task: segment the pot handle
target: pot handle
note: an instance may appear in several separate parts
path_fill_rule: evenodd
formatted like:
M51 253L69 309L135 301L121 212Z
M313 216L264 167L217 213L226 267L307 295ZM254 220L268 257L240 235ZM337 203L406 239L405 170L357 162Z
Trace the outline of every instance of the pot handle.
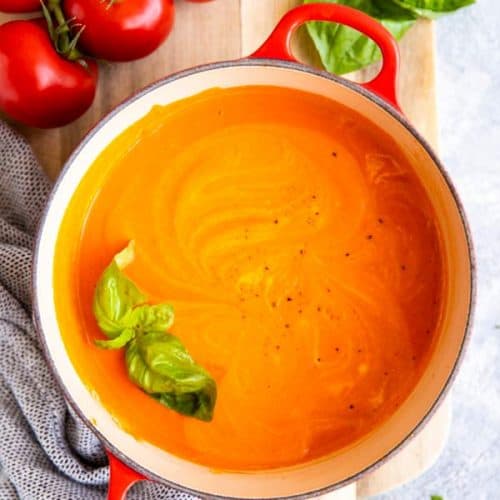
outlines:
M381 49L383 60L382 68L377 76L373 80L360 85L366 89L379 95L400 111L399 105L396 93L396 87L399 68L399 49L396 41L389 31L381 24L368 15L358 10L343 5L322 3L302 5L291 10L283 17L269 37L259 49L248 57L253 58L259 58L278 59L296 62L291 50L291 39L294 32L299 26L309 21L329 21L346 25L359 31L373 40Z
M130 468L117 458L110 452L106 450L108 456L110 469L110 476L107 500L125 500L127 492L136 482L147 479L146 477Z

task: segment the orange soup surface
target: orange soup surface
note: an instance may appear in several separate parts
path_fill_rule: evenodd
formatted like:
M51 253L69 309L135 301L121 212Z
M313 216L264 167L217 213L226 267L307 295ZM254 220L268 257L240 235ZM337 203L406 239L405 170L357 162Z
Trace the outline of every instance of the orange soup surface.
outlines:
M58 239L54 277L57 315L67 351L81 378L126 431L171 453L214 468L240 470L263 469L296 464L332 453L362 438L393 414L413 389L426 366L439 328L443 299L444 270L435 214L410 162L398 145L374 124L346 107L305 92L264 86L212 90L165 107L156 107L106 148L83 179L68 207ZM175 307L175 322L171 332L180 338L194 359L214 375L219 395L211 423L179 415L158 403L133 384L127 376L123 351L101 350L93 342L102 337L92 313L93 290L106 265L132 239L136 244L136 260L124 271L155 302L169 302Z

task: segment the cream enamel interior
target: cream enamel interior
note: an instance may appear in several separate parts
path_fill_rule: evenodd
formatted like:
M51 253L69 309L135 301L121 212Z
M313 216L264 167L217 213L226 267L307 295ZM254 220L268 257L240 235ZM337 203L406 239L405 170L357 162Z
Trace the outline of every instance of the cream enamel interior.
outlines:
M459 209L447 183L429 154L408 129L372 100L334 81L291 65L237 64L212 66L203 71L187 73L177 78L158 84L118 110L93 132L69 162L55 190L42 227L36 256L35 295L39 326L43 333L48 353L67 392L88 420L92 422L105 439L123 455L153 474L184 487L207 494L245 498L268 498L306 494L345 481L379 461L407 437L430 411L450 377L462 347L471 305L471 263L466 231ZM434 205L444 241L449 280L447 306L442 331L427 371L409 398L387 422L362 441L347 450L309 464L262 473L232 473L216 472L173 456L147 443L137 441L121 429L79 378L67 354L57 324L52 289L52 272L56 239L65 209L75 189L96 157L116 136L149 111L154 104L167 104L210 88L260 84L294 88L311 92L339 101L363 114L394 137L418 167L417 172Z

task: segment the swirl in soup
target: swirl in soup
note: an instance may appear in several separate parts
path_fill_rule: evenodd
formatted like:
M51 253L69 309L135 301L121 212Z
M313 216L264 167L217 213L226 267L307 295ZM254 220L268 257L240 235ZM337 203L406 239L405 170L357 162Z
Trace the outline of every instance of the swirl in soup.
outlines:
M81 378L126 431L171 453L214 468L244 470L274 468L309 461L353 444L389 418L412 391L426 366L439 329L443 298L444 274L440 238L433 209L408 157L385 132L351 109L316 95L290 89L257 86L212 90L164 107L156 107L113 141L97 158L70 201L58 239L54 279L58 318L67 351ZM132 239L136 244L136 258L125 272L155 302L168 302L174 306L176 319L172 330L191 354L216 379L218 394L213 420L209 423L182 416L161 405L128 380L122 351L102 351L93 344L100 334L91 310L95 285L112 256Z

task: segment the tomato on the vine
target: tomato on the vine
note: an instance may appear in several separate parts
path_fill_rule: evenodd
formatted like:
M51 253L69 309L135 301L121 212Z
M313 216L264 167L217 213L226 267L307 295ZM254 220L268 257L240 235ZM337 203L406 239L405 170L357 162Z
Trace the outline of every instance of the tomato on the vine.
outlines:
M154 51L165 39L172 28L174 17L174 5L172 0L65 0L63 6L67 18L73 19L75 24L85 26L78 43L80 48L85 52L98 58L110 61L128 61L144 57Z
M0 109L12 118L25 124L42 128L62 126L76 119L88 109L94 98L97 79L97 65L92 61L86 61L86 68L77 62L67 60L57 53L45 25L45 21L39 19L11 21L0 26Z
M0 12L11 13L19 13L32 12L41 10L41 4L40 0L0 0Z

